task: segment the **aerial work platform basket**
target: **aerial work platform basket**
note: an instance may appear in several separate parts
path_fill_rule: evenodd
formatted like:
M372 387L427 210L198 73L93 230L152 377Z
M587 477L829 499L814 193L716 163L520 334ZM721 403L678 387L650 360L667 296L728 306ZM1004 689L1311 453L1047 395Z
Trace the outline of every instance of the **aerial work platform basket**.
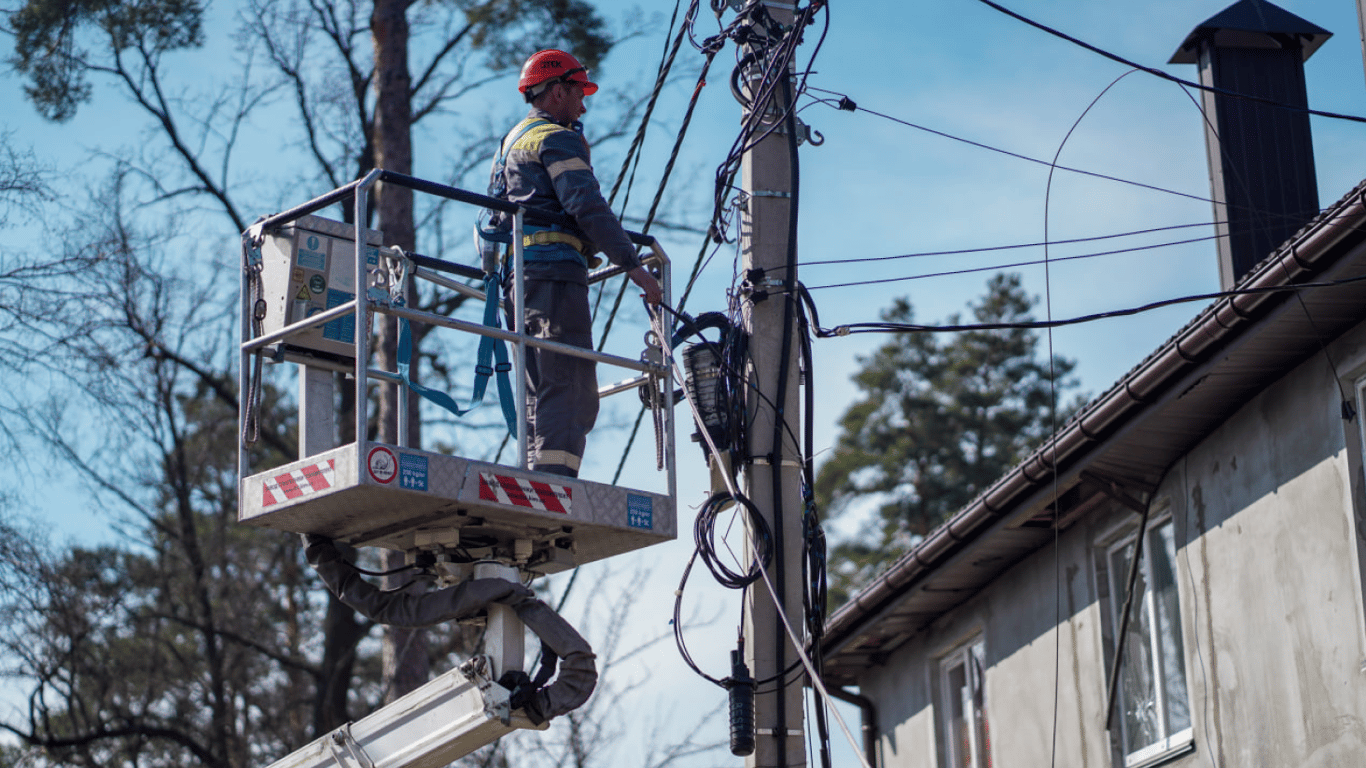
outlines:
M450 275L483 280L483 271L386 247L379 232L314 216L314 212L351 199L356 221L364 221L369 191L378 181L513 215L514 298L520 305L523 219L554 220L555 214L525 210L508 202L378 169L358 180L295 208L264 219L244 233L240 365L242 398L239 419L239 522L288 532L318 534L354 546L454 554L463 562L498 560L529 574L547 574L672 539L676 536L674 431L668 341L638 360L525 336L519 311L510 330L405 307L400 299L404 280L422 279L482 301L486 293ZM408 442L406 395L399 397L398 434L394 444L367 439L372 386L405 386L401 372L376 368L371 353L374 314L502 340L511 346L511 377L515 391L518 463L511 467L432 451ZM642 389L660 407L657 441L666 487L644 490L537 472L526 467L525 348L530 344L628 371L629 379L600 388L599 397ZM299 365L299 459L265 469L248 466L258 415L263 360ZM355 435L338 441L335 374L344 373L355 390ZM670 300L669 260L655 239L633 234L632 239L650 250L642 259L658 272L666 303ZM623 272L613 266L590 273L591 284Z

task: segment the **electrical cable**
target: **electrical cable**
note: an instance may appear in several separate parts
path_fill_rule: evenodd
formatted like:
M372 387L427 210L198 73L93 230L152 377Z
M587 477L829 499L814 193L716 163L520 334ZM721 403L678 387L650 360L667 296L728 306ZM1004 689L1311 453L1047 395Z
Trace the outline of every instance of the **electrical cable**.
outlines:
M681 606L685 585L699 554L696 549L686 565L675 595L673 626L676 644L685 663L701 677L721 687L726 687L725 681L711 676L701 669L692 658L682 637L682 619ZM809 657L803 650L801 641L797 638L784 612L778 611L778 615L799 656L794 665L803 665L823 701L829 706L831 698ZM864 766L870 766L862 752L857 752L857 744L838 710L831 708L829 712L833 715ZM755 558L754 562L776 605L779 603L762 559ZM727 473L721 473L731 497L742 497L733 478ZM685 398L697 421L702 422L702 416L691 392L685 390ZM663 337L664 331L662 319L657 319L656 333ZM704 430L701 434L703 440L711 441L710 435ZM676 376L680 381L684 379L675 362ZM713 453L717 451L716 445L711 445ZM791 668L790 668L782 673L784 678ZM656 318L662 318L660 313Z
M1006 8L991 0L977 0L982 3L1021 22L1116 62L1123 64L1134 69L1183 86L1217 94L1261 103L1289 111L1306 113L1312 115L1366 124L1366 117L1317 110L1284 103L1272 99L1201 84L1180 78L1158 69L1137 63L1043 24Z
M784 628L791 639L798 655L808 671L809 678L823 700L828 703L833 700L823 681L814 671L814 666L800 645L802 645L784 613L778 612ZM866 756L857 747L857 743L837 709L832 707L830 711L841 728L849 744L854 747L854 753L864 768L871 768ZM776 591L771 583L767 569L761 567L762 580L768 589L770 594L776 602Z
M1001 251L1042 247L1052 245L1066 245L1124 238L1134 236L1174 230L1215 226L1225 222L1216 221L1156 227L1111 234L1047 241L972 248L917 252L889 256L801 261L799 266L843 265L859 263L891 261L927 257L953 255L968 255ZM1105 255L1128 252L1129 248L1118 251L1109 251L1092 255ZM1160 244L1165 245L1185 244L1196 240L1184 240Z
M775 116L762 133L757 130L765 121L765 110L747 110L739 133L725 159L717 169L712 222L710 229L713 239L723 239L725 228L719 227L726 192L732 188L734 176L739 170L742 157L757 144L784 124L788 112L794 111L796 98L802 92L800 87L791 101L784 105L783 113ZM787 73L801 36L800 31L811 23L814 13L826 6L817 1L800 10L778 44L739 58L737 62L753 60L766 60L768 64L750 76L750 82L755 84L752 92L747 98L749 103L766 105L770 103L780 81L787 81ZM761 4L755 3L745 9L756 15L749 26L740 26L739 30L752 30L756 24L761 26L772 19ZM772 38L756 38L749 32L742 34L736 32L737 42L743 45L753 45ZM820 48L819 42L812 54L813 61ZM822 44L825 36L824 32L821 37Z
M803 604L807 633L817 674L823 677L824 669L822 647L828 595L827 570L827 549L825 535L821 526L814 499L814 419L815 405L814 362L809 318L805 314L805 303L810 295L798 284L798 309L800 351L805 384L804 393L802 485L803 513L803 580L806 588L803 594ZM831 766L828 712L824 702L818 702L814 709L823 768Z
M708 54L685 112L684 117L669 157L665 165L662 177L641 230L642 234L648 234L681 150L681 146L690 126L702 89L706 84L706 76L709 71L715 52ZM622 302L628 282L623 277L614 304L604 328L598 349L602 350L612 326L612 322ZM673 53L677 53L677 39Z
M776 88L782 87L786 96L786 107L782 116L769 125L763 126L763 113L751 111L746 120L746 124L727 159L718 172L718 178L726 183L718 185L717 205L710 230L714 238L721 232L718 226L726 206L721 195L733 177L739 158L756 143L780 128L785 120L788 127L790 151L796 153L795 103L797 96L787 75L790 62L800 36L800 30L809 23L816 10L823 7L823 3L816 2L801 11L793 25L785 29L773 23L770 16L759 2L746 7L751 24L744 26L734 23L727 30L748 30L747 43L767 43L758 46L769 65L760 73L752 93L753 103L767 103ZM719 512L724 504L733 501L746 508L754 519L762 520L757 514L757 509L733 488L733 478L725 477L731 492L713 495L699 515L695 530L695 552L685 569L675 605L675 634L681 653L692 668L711 681L724 685L725 681L720 681L701 672L688 653L681 634L681 597L686 580L697 557L701 557L720 583L729 587L744 589L756 578L755 567L762 569L777 547L778 537L769 532L767 537L757 524L751 521L750 530L757 533L759 541L754 543L754 555L750 568L744 573L733 570L716 556L714 544L715 524ZM799 288L794 279L789 278L783 290L775 295L781 296L784 302L785 323L784 348L790 351L792 342L794 305ZM792 430L783 416L781 407L773 406L777 417L774 426L774 465L781 466L782 445L785 431L790 434ZM692 39L697 4L693 3L685 20L683 31ZM796 265L795 236L793 232L789 242L788 274L794 274ZM774 677L781 688L789 685L787 678L788 672L800 669L800 660ZM783 402L788 369L790 352L784 352L783 377L784 384L780 388L778 402ZM705 244L699 252L698 263L689 282L688 290L694 285L707 249ZM686 387L685 392L699 424L703 424L691 391ZM803 604L811 603L813 594L824 594L809 588L803 592ZM785 645L781 633L775 637L779 650L780 667ZM664 331L661 312L656 334L662 339L670 338ZM813 539L808 520L804 520L805 536L809 541ZM743 365L726 364L726 368L736 372L743 371ZM775 509L781 509L781 486L776 494ZM713 38L706 43L711 53L718 49ZM700 432L709 444L712 437L704 427ZM795 210L788 224L792 230L796 228ZM819 618L814 619L807 609L807 623L820 622ZM803 348L809 353L809 334L804 340ZM824 554L823 547L815 561L823 563ZM781 754L785 750L785 743L780 739L779 748ZM775 486L780 482L779 472L775 470ZM769 400L762 391L758 397L765 402ZM804 512L812 511L808 505L804 505ZM780 561L777 567L781 573L783 565ZM766 552L764 546L766 540L770 549ZM809 365L809 354L805 354L804 358ZM717 447L713 444L710 449L715 453ZM779 718L780 722L785 718L780 711ZM780 760L785 762L785 756L780 754ZM733 377L742 382L744 377ZM723 379L733 379L729 374ZM803 329L807 328L803 317ZM809 458L805 464L809 470ZM828 766L828 755L824 759Z
M669 37L666 33L666 52L662 57L658 67L656 81L647 100L645 111L608 197L609 207L613 204L629 168L630 172L626 187L626 194L619 219L623 216L628 205L641 155L640 151L659 96L668 77L685 34L685 27L679 24L679 30L671 48L667 44ZM621 301L620 291L604 330L602 343L610 332L611 325ZM596 320L597 312L607 285L603 282L593 306L592 320ZM670 25L670 33L678 22L678 12L680 0L676 1ZM642 234L648 234L649 223L647 219ZM627 280L623 276L622 285L623 293ZM661 189L667 182L667 176L661 184ZM597 351L603 351L600 343Z
M1062 596L1059 487L1059 478L1056 440L1049 440L1053 454L1049 463L1052 487L1054 570L1055 628L1062 625ZM1069 128L1055 152L1045 186L1043 218L1043 239L1046 244L1049 240L1051 193L1055 170L1064 148L1091 109L1117 84L1136 70L1131 70L1122 74L1106 86L1087 106ZM1050 766L1056 766L1060 697L1061 661L1061 631L1054 631L1054 681L1050 749ZM1050 434L1056 436L1058 429L1056 358L1054 352L1053 326L1049 326L1046 331L1049 378L1049 406ZM1047 321L1052 321L1051 280L1049 245L1044 245L1044 258L1045 312Z
M776 538L773 530L764 519L755 505L745 496L722 491L712 495L703 505L696 518L694 525L694 544L697 552L719 585L729 589L743 589L759 578L758 561L771 562L774 556ZM744 509L749 526L755 553L747 570L743 573L733 570L718 557L715 547L715 527L719 514L726 508L728 503L732 503Z
M1049 161L1014 152L921 125L877 111L859 106L842 93L813 87L809 89L842 96L835 108L844 111L864 112L918 130L989 151L1043 166L1098 179L1105 180L1201 202L1223 204L1235 210L1246 210L1275 218L1290 218L1287 214L1270 211L1261 211L1245 206L1236 206L1201 195L1182 192L1124 178L1064 165L1052 166ZM819 99L814 102L829 105L829 100Z
M1241 289L1183 296L1154 302L1136 307L1108 311L1059 320L1016 323L987 323L931 326L927 325L879 322L854 323L837 326L833 329L817 329L817 338L865 333L931 332L937 333L988 330L1015 329L1038 329L1062 327L1118 317L1135 315L1173 305L1201 301L1209 301L1236 296L1283 292L1296 292L1308 289L1323 289L1352 284L1366 280L1366 275L1329 281L1300 283L1291 285Z
M1037 259L980 266L894 277L812 286L808 290L816 290L855 287L964 275L985 272L994 272L1021 267L1043 265L1045 260ZM1100 257L1133 253L1215 240L1226 235L1213 235L1209 236L1106 251L1051 258L1052 263L1087 260Z

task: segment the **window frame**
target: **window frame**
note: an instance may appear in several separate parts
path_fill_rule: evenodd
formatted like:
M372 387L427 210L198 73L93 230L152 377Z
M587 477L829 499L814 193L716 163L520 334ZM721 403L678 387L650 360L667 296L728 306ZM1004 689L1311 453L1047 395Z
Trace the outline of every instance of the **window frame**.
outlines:
M985 696L985 641L979 633L938 658L937 672L939 717L935 718L940 731L944 764L953 768L988 768L992 765L989 720ZM968 731L968 753L964 755L956 737L959 726L957 716L960 712ZM953 676L957 669L962 669L963 684L956 683ZM972 701L979 695L982 701L979 706Z
M1186 634L1183 627L1175 537L1175 522L1167 503L1156 503L1143 532L1144 544L1140 557L1138 585L1142 584L1141 604L1137 600L1131 610L1129 632L1135 620L1144 620L1147 629L1145 654L1151 666L1160 734L1154 741L1128 752L1129 726L1124 713L1128 695L1123 674L1119 674L1116 706L1118 726L1110 730L1113 747L1120 764L1126 768L1146 768L1187 753L1194 748L1193 719L1191 709L1190 679L1186 663ZM1126 521L1097 543L1096 556L1099 566L1097 576L1109 607L1105 614L1109 638L1104 666L1108 682L1119 640L1120 623L1127 588L1128 570L1116 569L1116 554L1128 551L1123 561L1130 562L1140 526L1132 521ZM1181 689L1179 693L1184 698L1187 724L1182 728L1171 730L1168 714L1175 701L1165 674L1161 669L1163 631L1158 626L1157 592L1152 555L1154 545L1165 544L1162 528L1170 529L1170 576L1175 610L1166 625L1175 630L1168 640L1179 666Z

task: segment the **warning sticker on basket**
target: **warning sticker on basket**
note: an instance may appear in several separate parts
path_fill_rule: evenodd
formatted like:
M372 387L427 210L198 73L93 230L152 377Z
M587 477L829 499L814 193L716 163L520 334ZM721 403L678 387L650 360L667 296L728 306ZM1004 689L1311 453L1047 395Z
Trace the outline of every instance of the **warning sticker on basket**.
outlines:
M542 482L519 477L482 471L479 475L479 499L509 505L562 514L570 514L572 507L572 487Z
M335 461L330 459L325 463L314 464L267 478L263 483L262 506L268 507L286 500L291 500L331 488L335 483Z
M385 484L392 482L398 471L398 463L392 451L387 447L380 445L374 447L368 455L367 464L370 476L377 482Z
M627 522L629 526L649 530L653 529L652 500L649 496L627 493Z

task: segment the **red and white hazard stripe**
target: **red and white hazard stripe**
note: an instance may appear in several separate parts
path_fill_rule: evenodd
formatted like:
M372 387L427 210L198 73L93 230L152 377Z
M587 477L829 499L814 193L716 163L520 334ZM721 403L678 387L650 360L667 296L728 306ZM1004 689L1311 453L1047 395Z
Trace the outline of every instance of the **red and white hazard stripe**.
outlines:
M572 487L542 482L519 477L486 472L481 472L479 476L479 496L481 500L563 514L570 513L572 506Z
M266 479L263 483L263 493L262 506L267 507L285 500L290 500L330 488L335 484L335 460L330 459L324 464L313 464Z

